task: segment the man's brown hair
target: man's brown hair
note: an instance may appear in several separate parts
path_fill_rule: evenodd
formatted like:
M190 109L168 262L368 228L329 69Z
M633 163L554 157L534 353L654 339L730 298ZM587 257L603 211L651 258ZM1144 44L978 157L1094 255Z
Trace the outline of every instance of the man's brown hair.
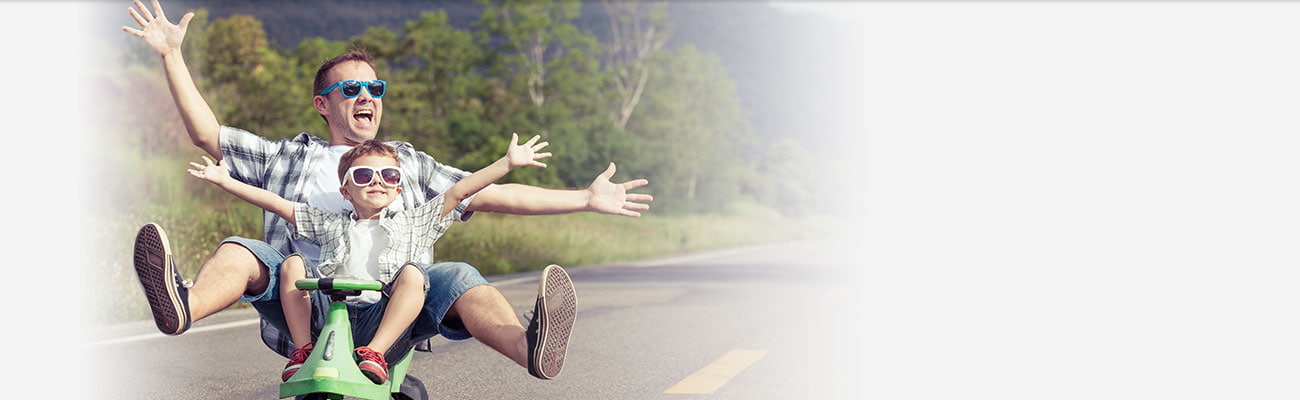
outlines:
M313 85L313 95L317 95L328 86L335 82L326 82L328 73L332 68L344 62L353 61L359 61L364 62L373 69L375 69L371 56L363 50L359 49L353 49L353 50L328 60L320 66L316 73Z

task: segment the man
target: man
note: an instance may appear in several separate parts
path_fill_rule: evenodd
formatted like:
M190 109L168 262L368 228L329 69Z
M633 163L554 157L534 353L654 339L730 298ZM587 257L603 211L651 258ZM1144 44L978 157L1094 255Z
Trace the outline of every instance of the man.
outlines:
M129 12L142 29L123 27L126 32L144 39L161 57L168 82L192 143L216 159L223 159L236 179L274 192L285 198L336 211L343 199L337 192L338 180L329 170L337 167L340 154L352 146L376 137L383 115L383 93L387 89L364 54L352 52L326 62L316 74L312 104L329 125L329 140L302 133L293 139L274 142L242 130L221 126L193 82L179 50L193 13L186 13L176 25L169 22L157 0L153 0L153 13L138 0ZM263 339L272 349L289 358L293 346L279 310L277 268L288 254L301 253L318 262L319 248L290 240L285 220L273 214L263 213L266 242L234 237L223 242L201 267L192 285L182 279L171 262L165 233L155 225L146 225L136 238L135 265L159 329L170 335L182 334L192 323L240 301L251 302L262 316ZM449 282L444 293L428 292L425 308L414 329L426 328L452 339L475 338L528 369L533 376L551 380L562 366L576 305L568 275L543 276L533 320L526 331L502 294L483 280L476 269L464 263L438 263L426 271L428 282ZM644 178L619 184L610 181L616 167L612 164L585 190L555 190L515 184L489 186L457 207L460 219L468 220L476 210L524 215L545 215L586 211L635 217L654 199L649 195L626 192L649 183ZM415 151L409 143L391 142L398 150L411 178L396 208L413 207L443 192L467 173L441 164L425 153ZM392 354L408 352L413 343L393 346Z

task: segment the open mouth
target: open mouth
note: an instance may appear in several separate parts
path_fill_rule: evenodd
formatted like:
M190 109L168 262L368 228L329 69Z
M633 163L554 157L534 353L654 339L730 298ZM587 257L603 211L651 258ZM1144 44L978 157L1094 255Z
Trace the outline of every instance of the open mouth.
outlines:
M374 112L370 110L364 110L356 112L353 116L354 120L358 122L363 125L369 125L373 124L374 116Z

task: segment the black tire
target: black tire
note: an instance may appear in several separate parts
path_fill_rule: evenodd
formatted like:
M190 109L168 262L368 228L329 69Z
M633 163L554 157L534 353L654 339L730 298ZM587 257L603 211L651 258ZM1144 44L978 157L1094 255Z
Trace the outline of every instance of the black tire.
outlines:
M411 375L407 375L401 385L399 393L393 393L392 398L395 400L427 400L428 398L426 389L423 383L417 378Z

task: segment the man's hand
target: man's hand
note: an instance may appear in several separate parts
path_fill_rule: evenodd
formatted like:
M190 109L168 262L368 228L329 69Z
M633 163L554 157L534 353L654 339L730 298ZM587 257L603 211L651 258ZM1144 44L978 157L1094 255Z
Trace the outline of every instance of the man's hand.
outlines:
M616 168L615 164L611 163L607 169L597 177L587 189L590 193L588 204L588 209L594 212L632 217L639 217L640 213L633 210L649 210L649 205L644 203L652 201L653 197L648 194L627 193L628 190L647 185L648 181L644 178L618 184L612 183L609 179L615 174Z
M553 154L549 152L543 153L536 153L547 146L549 142L536 143L540 139L540 135L535 136L525 143L521 145L517 144L519 139L517 133L512 133L512 137L505 156L508 162L508 167L511 170L524 166L534 166L542 168L547 168L546 164L535 160L549 157Z
M135 19L142 29L135 29L125 26L121 27L124 31L143 39L162 56L166 56L175 52L179 51L189 23L193 17L193 13L186 13L180 20L178 25L169 23L158 1L152 0L154 10L152 14L139 0L135 0L135 8L128 8L130 15Z
M228 171L224 164L224 159L214 165L212 160L206 156L202 156L207 165L190 162L189 164L192 168L187 170L189 174L197 178L214 184L222 188L228 182L232 181Z

